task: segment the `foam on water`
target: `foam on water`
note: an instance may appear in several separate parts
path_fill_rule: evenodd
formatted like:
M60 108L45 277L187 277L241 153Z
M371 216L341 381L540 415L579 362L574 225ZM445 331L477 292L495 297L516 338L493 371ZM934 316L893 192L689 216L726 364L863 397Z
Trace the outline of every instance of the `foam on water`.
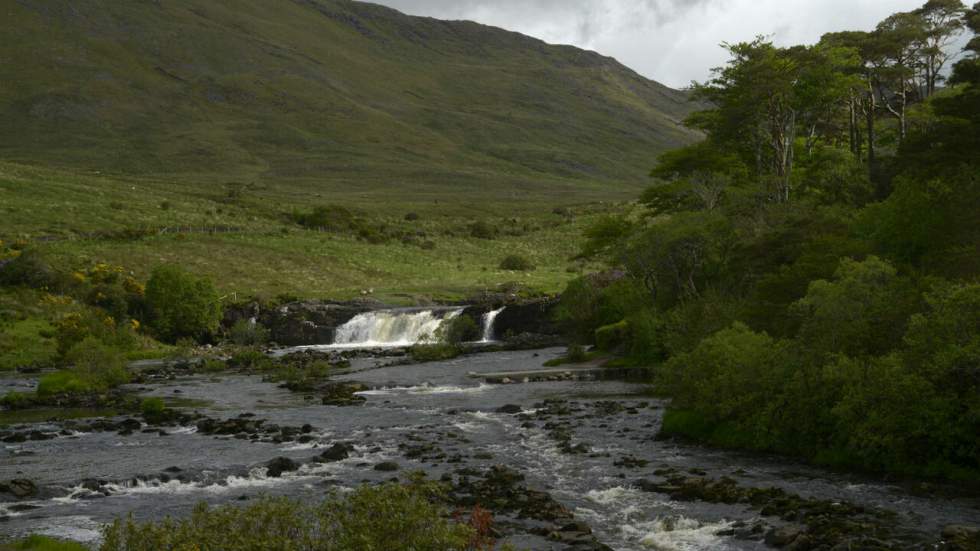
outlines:
M94 543L100 541L102 538L101 530L102 524L86 516L75 515L75 516L57 517L57 524L43 525L32 531L40 535L86 543Z
M402 387L386 387L377 389L358 392L357 395L366 396L388 396L401 394L414 395L439 394L459 394L480 393L492 388L494 386L482 383L477 386L434 385L425 384L416 386Z
M624 534L638 539L639 543L650 549L661 551L690 551L717 550L730 548L722 537L717 535L718 532L730 528L732 523L727 521L713 522L703 522L683 516L657 518L649 522L626 525L622 527Z
M617 486L603 490L591 490L586 493L586 498L596 503L603 505L611 505L620 503L624 501L635 499L639 492L636 489L622 486Z

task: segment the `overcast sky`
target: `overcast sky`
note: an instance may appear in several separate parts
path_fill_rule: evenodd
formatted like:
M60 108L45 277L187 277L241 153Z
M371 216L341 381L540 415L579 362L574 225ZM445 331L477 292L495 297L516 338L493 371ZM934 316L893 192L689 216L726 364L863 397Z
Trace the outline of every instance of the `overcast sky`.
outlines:
M772 35L778 45L813 43L825 32L844 30L870 30L882 19L896 11L907 11L921 6L926 0L370 0L412 14L448 19L467 19L516 31L553 43L575 45L611 56L645 76L674 87L685 87L693 80L703 81L708 77L710 68L723 64L727 57L718 44L750 40L758 34Z

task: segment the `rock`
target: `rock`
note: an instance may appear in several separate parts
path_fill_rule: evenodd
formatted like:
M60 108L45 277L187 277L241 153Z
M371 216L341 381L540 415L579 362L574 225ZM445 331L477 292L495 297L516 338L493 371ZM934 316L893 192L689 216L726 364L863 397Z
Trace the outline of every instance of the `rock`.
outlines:
M131 418L127 418L119 423L118 426L120 431L136 431L141 429L142 424L139 420Z
M372 299L367 299L344 303L330 303L314 301L296 302L270 309L264 309L256 304L239 307L237 311L228 310L222 324L230 328L237 320L255 317L259 323L269 329L273 340L279 344L289 346L311 345L326 342L332 342L335 329L357 315L366 311L380 308L382 305Z
M374 465L373 469L377 471L387 472L391 472L396 471L400 468L398 464L394 462L389 461L387 462L382 462Z
M951 540L959 538L968 538L977 536L980 532L980 527L972 526L951 524L944 527L942 531L942 538L945 540Z
M80 487L87 490L91 492L102 492L102 483L98 480L89 478L81 481Z
M784 527L771 529L765 536L765 543L770 546L777 547L784 547L790 544L799 537L803 530L797 526L786 526Z
M945 544L942 548L951 551L963 551L980 549L980 527L964 525L946 525L942 531L942 538Z
M333 462L342 460L348 458L351 451L353 451L353 445L346 443L335 443L330 447L319 455L320 459L325 462Z
M521 413L522 409L521 406L513 404L508 404L497 408L496 412L500 413L509 414L516 414Z
M530 333L549 335L560 335L560 329L554 320L553 311L558 302L557 297L531 300L518 304L508 304L495 320L495 330L498 335Z
M37 493L37 487L32 481L25 479L13 479L6 482L0 482L0 493L8 493L16 498L20 499L32 496Z
M285 457L277 457L266 464L267 470L267 476L278 478L285 472L297 471L301 465L290 459Z
M576 532L586 534L591 534L592 532L591 528L587 523L580 521L574 521L563 526L560 531L563 532Z

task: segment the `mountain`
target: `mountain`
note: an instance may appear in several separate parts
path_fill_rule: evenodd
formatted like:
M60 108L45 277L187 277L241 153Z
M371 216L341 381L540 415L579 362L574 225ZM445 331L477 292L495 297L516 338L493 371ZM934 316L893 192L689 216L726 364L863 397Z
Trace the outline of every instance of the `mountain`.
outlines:
M8 0L0 9L0 160L135 175L180 175L201 181L289 181L330 182L355 189L361 183L396 187L512 185L516 188L556 185L621 189L641 186L658 153L697 138L678 123L692 108L686 94L642 77L608 57L572 47L551 45L526 36L471 22L415 17L373 4L336 0L86 0Z

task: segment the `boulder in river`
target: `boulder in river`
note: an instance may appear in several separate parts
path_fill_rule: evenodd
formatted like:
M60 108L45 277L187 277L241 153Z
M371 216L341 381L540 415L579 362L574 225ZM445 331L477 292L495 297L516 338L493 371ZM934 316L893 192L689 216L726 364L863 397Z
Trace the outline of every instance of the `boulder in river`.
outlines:
M385 461L377 464L373 467L376 471L389 472L397 471L400 467L397 463L389 461Z
M516 414L521 413L522 410L521 406L513 404L507 404L498 408L497 408L496 412L500 413L509 414Z
M342 460L349 457L350 453L354 448L352 444L339 442L334 444L318 456L321 461L326 462L333 462Z
M301 465L290 459L285 457L277 457L266 464L267 470L267 475L274 478L278 478L285 472L297 471Z
M765 535L765 543L770 546L777 547L785 547L797 539L803 531L801 527L791 525L772 529Z
M25 479L13 479L5 482L0 482L0 493L7 493L16 498L21 499L35 495L37 492L37 486L31 480Z

